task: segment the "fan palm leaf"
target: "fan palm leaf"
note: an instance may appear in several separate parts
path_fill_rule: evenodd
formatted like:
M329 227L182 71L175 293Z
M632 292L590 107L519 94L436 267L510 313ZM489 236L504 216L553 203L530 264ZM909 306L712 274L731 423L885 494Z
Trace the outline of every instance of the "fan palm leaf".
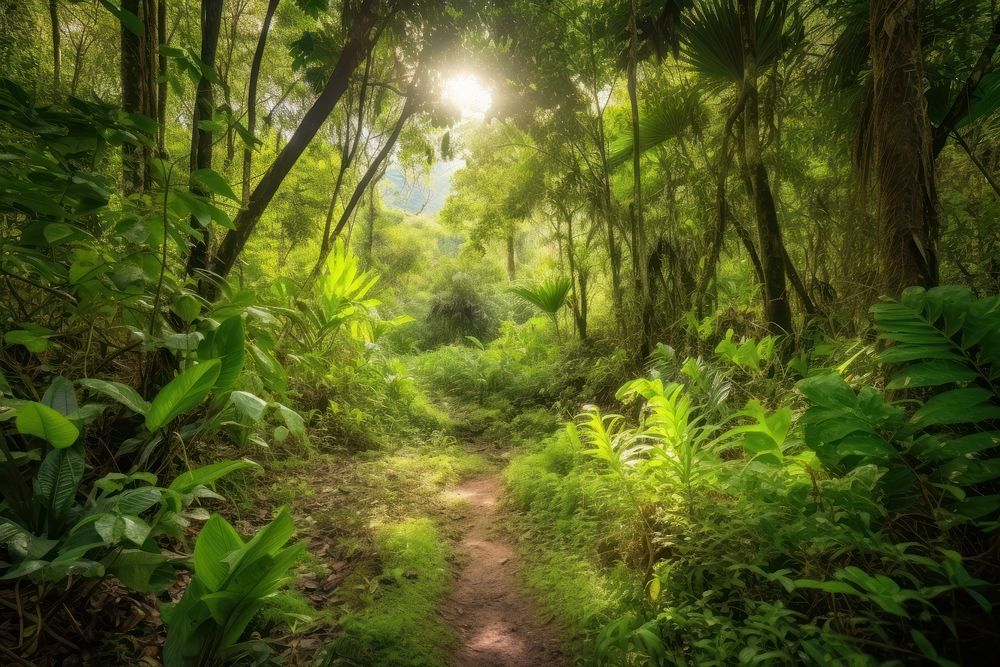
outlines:
M736 0L707 0L697 4L684 15L681 36L682 50L696 71L721 85L739 82L743 78L744 62L744 51L741 29L740 11ZM777 63L786 51L804 39L804 29L801 20L792 9L793 2L788 0L774 0L760 3L756 19L756 58L759 69L763 70Z
M702 101L698 92L693 89L671 97L642 115L639 121L639 151L644 152L680 135L695 123L702 111ZM634 146L633 134L630 130L619 136L612 142L608 166L615 168L625 163L632 157Z
M554 316L565 304L572 282L567 278L560 277L548 279L534 286L511 287L511 292L522 299L534 305L547 314Z

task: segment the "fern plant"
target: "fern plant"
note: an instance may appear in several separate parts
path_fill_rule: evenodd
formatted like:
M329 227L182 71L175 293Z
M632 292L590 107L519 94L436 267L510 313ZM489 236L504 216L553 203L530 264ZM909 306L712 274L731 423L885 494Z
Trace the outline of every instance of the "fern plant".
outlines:
M804 415L806 441L827 468L840 475L869 464L883 470L878 483L891 509L922 507L929 516L938 517L938 509L945 509L951 520L995 521L1000 508L1000 494L996 493L996 480L1000 479L1000 430L996 429L1000 419L1000 298L979 299L962 287L940 287L929 290L911 288L898 300L877 305L871 308L880 337L892 344L878 356L884 362L898 366L887 385L891 390L915 389L929 395L923 400L892 400L876 388L867 385L856 391L836 374L819 375L799 382L798 390L815 404Z

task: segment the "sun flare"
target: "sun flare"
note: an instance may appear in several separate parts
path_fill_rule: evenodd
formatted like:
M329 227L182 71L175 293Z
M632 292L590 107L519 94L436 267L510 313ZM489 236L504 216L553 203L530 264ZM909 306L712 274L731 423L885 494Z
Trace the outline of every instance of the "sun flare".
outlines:
M466 73L453 76L445 82L442 95L444 101L458 110L463 118L476 117L482 117L492 104L492 94L475 75Z

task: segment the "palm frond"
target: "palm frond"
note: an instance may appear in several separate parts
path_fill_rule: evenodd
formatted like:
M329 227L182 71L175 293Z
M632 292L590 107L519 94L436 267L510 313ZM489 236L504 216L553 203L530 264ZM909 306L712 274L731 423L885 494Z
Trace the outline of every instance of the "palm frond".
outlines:
M744 68L744 53L741 29L741 20L737 0L707 0L698 4L684 16L682 36L682 49L691 65L701 74L722 84L734 83L742 80ZM787 50L803 40L804 32L801 20L793 10L790 0L776 0L761 3L756 19L756 58L759 69L763 70L777 63Z
M639 151L644 152L684 133L696 120L702 112L702 101L699 92L693 89L673 96L642 114L639 121ZM627 131L615 139L611 145L611 153L609 157L609 167L614 168L622 165L632 157L634 144L632 131Z
M534 305L547 314L554 315L564 306L571 286L571 281L567 278L552 278L533 286L513 287L510 291L517 296Z

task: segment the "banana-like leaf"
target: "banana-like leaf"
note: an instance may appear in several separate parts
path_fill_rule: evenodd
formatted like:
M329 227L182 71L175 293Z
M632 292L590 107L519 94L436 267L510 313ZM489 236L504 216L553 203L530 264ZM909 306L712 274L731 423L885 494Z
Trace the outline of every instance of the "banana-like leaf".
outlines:
M26 435L30 435L44 439L55 448L66 448L73 444L79 436L79 430L73 423L53 408L37 402L32 402L22 406L18 410L15 424L19 433Z
M149 402L144 400L133 388L121 383L93 378L85 378L77 381L79 385L89 388L111 398L120 403L135 413L145 415L150 406Z
M245 362L245 336L242 318L237 314L226 319L213 331L207 334L198 348L198 356L201 361L212 359L220 359L220 369L215 385L216 391L226 391L230 389L236 384Z
M219 376L221 363L217 358L190 367L160 390L154 399L146 416L146 426L151 432L164 427L176 417L192 409L205 399L214 386Z
M50 513L49 531L56 532L53 523L58 524L75 501L76 492L84 471L84 460L82 452L78 446L51 450L41 464L34 482L34 493L36 498Z

